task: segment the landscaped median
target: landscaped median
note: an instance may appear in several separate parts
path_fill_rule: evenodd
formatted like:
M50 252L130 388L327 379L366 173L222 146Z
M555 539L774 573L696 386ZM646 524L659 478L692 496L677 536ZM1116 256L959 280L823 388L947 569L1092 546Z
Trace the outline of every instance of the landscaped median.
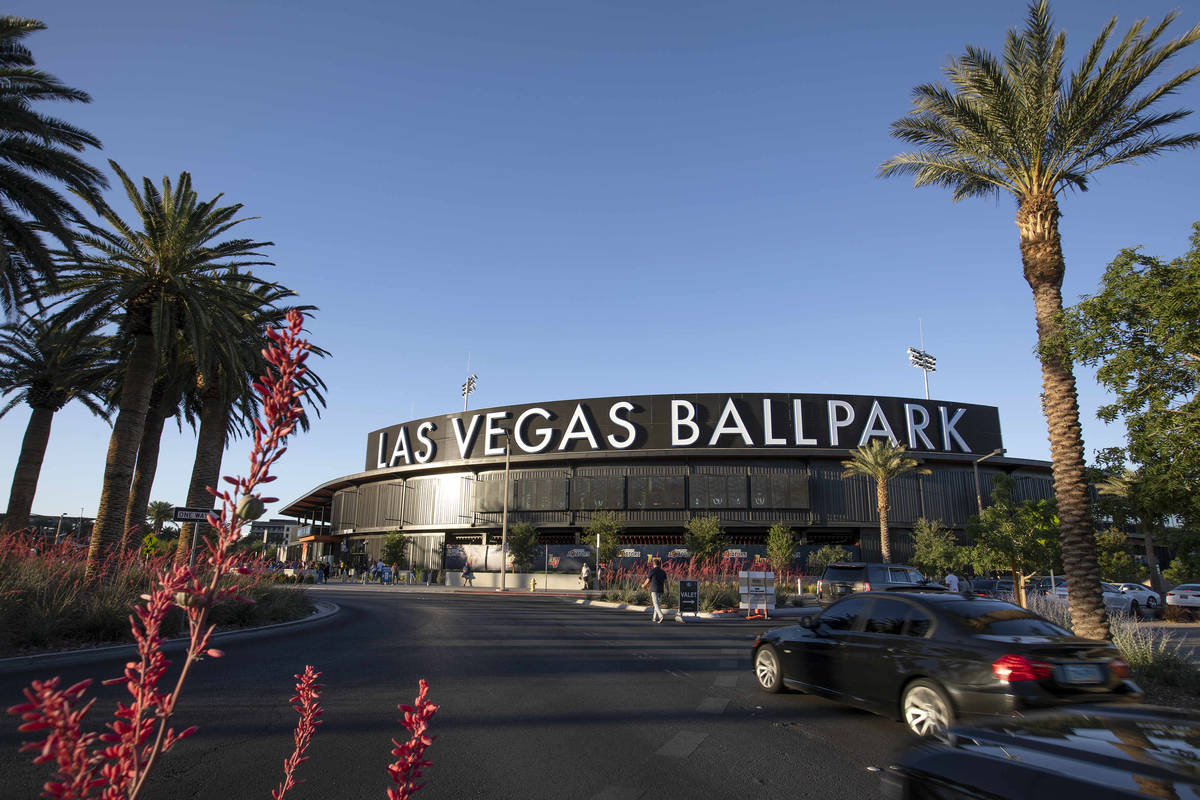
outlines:
M149 589L162 559L144 559L135 552L112 558L106 563L100 580L84 583L85 553L70 542L54 545L19 535L0 540L0 657L132 643L129 619L132 607ZM313 604L301 587L275 583L266 572L232 576L239 595L214 604L210 620L222 630L246 628L305 619L313 613ZM165 621L163 633L169 636L187 629L182 611L175 608Z

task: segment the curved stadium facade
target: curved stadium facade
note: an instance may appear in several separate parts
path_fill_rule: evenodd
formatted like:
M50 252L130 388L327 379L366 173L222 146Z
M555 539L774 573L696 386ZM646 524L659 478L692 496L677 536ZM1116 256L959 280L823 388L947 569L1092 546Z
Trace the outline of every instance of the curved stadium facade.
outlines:
M412 540L414 565L457 569L467 558L477 568L499 567L500 537L507 491L508 526L525 522L535 526L547 564L568 569L590 554L582 533L597 511L614 511L624 518L623 558L641 560L650 555L682 555L683 526L692 515L717 515L728 533L732 558L764 553L767 528L782 521L800 536L797 560L822 544L842 544L869 560L879 559L878 517L872 481L841 475L849 451L879 437L903 444L932 473L904 476L891 482L889 519L893 532L893 561L912 555L908 532L919 517L941 520L965 541L965 523L977 511L976 468L982 497L989 497L997 471L1013 475L1020 500L1052 496L1049 463L997 456L975 463L1003 446L998 410L991 406L893 397L797 394L682 394L571 400L473 410L397 424L367 434L365 470L330 480L287 504L281 513L298 519L306 557L352 562L379 557L385 535L398 529Z

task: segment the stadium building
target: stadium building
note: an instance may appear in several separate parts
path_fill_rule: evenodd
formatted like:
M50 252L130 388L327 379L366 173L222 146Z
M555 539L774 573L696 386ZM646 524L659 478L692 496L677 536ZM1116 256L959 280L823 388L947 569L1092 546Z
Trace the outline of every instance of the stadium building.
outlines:
M547 566L567 569L590 555L583 531L597 511L615 511L625 520L623 559L683 555L683 524L694 515L716 515L729 535L729 556L745 558L764 553L767 528L782 522L799 534L798 560L822 544L843 544L864 559L880 559L878 519L873 481L841 474L849 451L879 437L905 445L931 474L909 474L891 481L889 518L895 561L911 556L910 527L921 517L938 520L964 537L967 520L991 493L994 476L1001 471L1015 477L1018 500L1052 497L1050 463L1006 457L996 407L943 401L871 396L743 393L739 394L663 395L572 400L472 410L397 424L367 434L364 470L330 480L288 503L280 513L297 519L305 557L352 563L378 558L387 533L401 530L411 541L414 566L456 569L468 558L475 569L499 569L501 524L529 523L536 528Z

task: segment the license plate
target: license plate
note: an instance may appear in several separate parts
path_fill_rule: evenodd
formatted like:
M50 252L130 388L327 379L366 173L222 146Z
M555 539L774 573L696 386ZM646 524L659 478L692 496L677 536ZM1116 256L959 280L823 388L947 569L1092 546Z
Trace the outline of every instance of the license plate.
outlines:
M1102 673L1099 665L1091 664L1070 664L1062 666L1064 683L1081 684L1097 684L1102 682Z

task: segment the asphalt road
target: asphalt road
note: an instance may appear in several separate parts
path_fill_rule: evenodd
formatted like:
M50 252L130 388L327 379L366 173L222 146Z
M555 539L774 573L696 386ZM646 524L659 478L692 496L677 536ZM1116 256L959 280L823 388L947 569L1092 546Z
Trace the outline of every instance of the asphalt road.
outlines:
M292 746L292 675L311 663L323 672L325 715L291 798L385 797L391 738L406 738L395 705L412 700L422 676L431 683L430 697L442 706L431 726L437 739L427 754L434 762L419 798L554 798L620 800L671 798L781 797L868 798L880 795L879 775L868 768L884 766L913 741L899 723L799 694L767 695L758 690L749 668L749 645L757 631L779 624L737 620L652 624L641 614L574 606L552 598L468 596L409 589L331 585L313 590L314 597L338 602L342 611L324 620L223 643L228 657L200 664L176 715L179 728L197 724L201 730L165 759L147 798L269 798ZM0 669L0 699L5 707L20 700L20 691L31 679L61 674L66 681L119 675L122 659L107 656L76 663ZM19 753L15 716L0 722L0 771L4 797L36 797L49 772ZM97 687L100 698L90 724L100 726L122 689Z

